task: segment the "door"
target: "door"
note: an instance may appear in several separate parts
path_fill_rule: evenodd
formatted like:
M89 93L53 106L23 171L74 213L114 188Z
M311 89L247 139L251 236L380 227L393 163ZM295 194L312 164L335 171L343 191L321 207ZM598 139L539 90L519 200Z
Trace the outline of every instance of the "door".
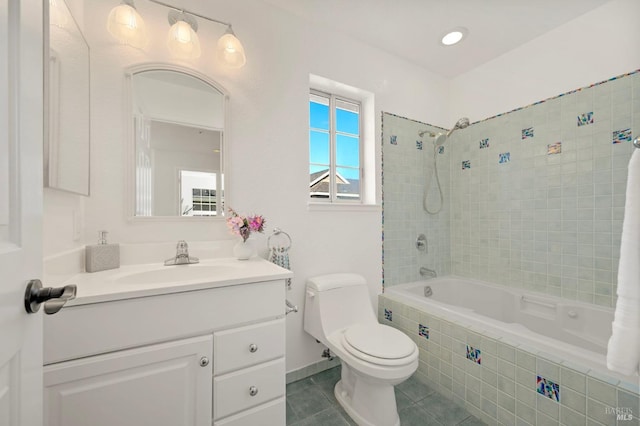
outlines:
M43 76L43 6L41 1L13 0L0 0L0 425L21 426L36 426L42 424L42 310L36 314L26 314L23 298L27 282L34 278L40 278L42 270L41 236L42 205Z

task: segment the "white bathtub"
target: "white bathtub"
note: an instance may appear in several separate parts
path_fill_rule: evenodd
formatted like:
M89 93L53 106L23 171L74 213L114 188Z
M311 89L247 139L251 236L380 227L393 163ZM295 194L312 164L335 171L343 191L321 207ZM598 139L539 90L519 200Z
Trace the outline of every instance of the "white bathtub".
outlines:
M519 290L471 279L454 277L443 277L436 279L400 285L385 288L384 296L432 315L465 327L484 335L500 339L535 353L542 353L585 367L589 370L625 381L637 381L637 377L626 377L607 370L605 360L607 343L611 333L611 325L614 313L612 309ZM432 295L425 298L424 291L426 286L431 287Z

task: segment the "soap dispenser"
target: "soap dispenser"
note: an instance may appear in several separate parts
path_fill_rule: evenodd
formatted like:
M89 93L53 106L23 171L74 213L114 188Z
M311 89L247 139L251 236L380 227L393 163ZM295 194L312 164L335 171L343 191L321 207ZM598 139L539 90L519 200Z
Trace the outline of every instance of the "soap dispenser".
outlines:
M87 245L85 252L85 266L86 272L95 272L112 269L119 268L120 264L120 249L119 244L107 244L107 231L99 231L99 237L98 244L94 245Z

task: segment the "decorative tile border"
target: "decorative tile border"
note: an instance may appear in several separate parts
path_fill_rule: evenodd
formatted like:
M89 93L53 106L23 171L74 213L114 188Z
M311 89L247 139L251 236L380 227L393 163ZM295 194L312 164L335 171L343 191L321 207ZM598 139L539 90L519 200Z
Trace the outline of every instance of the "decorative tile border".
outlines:
M422 324L418 324L418 335L425 338L425 339L429 339L429 327Z
M466 169L470 169L471 167L471 165L470 160L465 160L461 162L462 168L462 170Z
M533 138L534 136L534 129L533 127L529 127L529 128L522 129L522 135L521 139L523 140L529 138Z
M549 101L556 99L579 92L586 89L592 88L596 86L625 77L633 75L640 72L640 69L638 69L628 73L622 74L611 78L607 80L600 81L592 84L588 86L583 87L570 91L542 100L535 102L531 104L513 109L478 121L470 124L475 124L490 120L515 112Z
M466 358L471 361L475 362L476 364L481 365L481 350L479 349L474 348L470 345L466 345Z
M416 140L416 149L421 150L423 149L423 141L419 140Z
M538 393L547 397L557 402L560 402L560 386L552 381L542 377L538 375L536 382L536 389Z
M595 123L594 122L594 113L592 112L586 112L588 113L583 113L578 116L577 117L577 126L582 126Z
M624 142L628 142L632 141L632 132L630 128L627 129L614 131L613 134L613 144L618 144Z
M562 144L561 142L557 142L552 144L547 145L547 155L561 154L562 150Z
M395 135L391 135L390 138L390 143L391 145L395 145L399 144L397 142L397 136Z
M510 152L505 152L507 153L500 153L499 155L499 159L498 163L501 164L507 163L510 162Z
M393 314L391 309L384 308L384 316L385 320L392 322L392 318Z
M482 149L489 148L489 138L484 139L480 140L479 145L479 149Z

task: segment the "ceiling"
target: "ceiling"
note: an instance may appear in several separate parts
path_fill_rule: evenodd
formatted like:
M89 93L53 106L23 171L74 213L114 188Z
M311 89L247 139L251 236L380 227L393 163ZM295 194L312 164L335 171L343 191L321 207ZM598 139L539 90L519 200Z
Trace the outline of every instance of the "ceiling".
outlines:
M451 78L468 71L521 45L569 21L606 3L611 0L265 0L304 19L328 26L339 32L345 33L365 43L396 55L443 76ZM468 36L458 45L447 47L440 45L440 38L453 27L467 27Z

